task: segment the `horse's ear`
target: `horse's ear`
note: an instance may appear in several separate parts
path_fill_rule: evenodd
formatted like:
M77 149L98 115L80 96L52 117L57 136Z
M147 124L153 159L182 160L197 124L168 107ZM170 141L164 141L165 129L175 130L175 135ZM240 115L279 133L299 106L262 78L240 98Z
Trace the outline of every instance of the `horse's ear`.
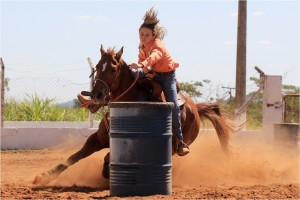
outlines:
M116 53L116 57L119 61L123 53L123 48L125 47L123 47Z
M101 55L102 57L105 52L104 48L103 50L103 45L101 43L100 53L101 51Z

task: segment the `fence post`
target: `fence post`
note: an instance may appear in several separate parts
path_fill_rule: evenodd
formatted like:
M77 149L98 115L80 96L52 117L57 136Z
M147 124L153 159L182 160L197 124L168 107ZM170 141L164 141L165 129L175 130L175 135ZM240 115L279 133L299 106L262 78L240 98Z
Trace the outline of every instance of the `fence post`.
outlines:
M93 75L94 70L94 66L90 57L87 58L87 59L90 67L92 76L90 78L90 91L92 91L95 80L94 79L94 73ZM93 128L93 116L91 112L89 112L89 127L92 128Z
M1 95L0 93L1 97L1 114L0 119L1 117L1 123L0 127L3 128L4 128L4 95L5 89L4 91L5 85L5 79L4 81L5 77L4 75L5 67L3 61L2 57L1 59L0 57L1 71Z

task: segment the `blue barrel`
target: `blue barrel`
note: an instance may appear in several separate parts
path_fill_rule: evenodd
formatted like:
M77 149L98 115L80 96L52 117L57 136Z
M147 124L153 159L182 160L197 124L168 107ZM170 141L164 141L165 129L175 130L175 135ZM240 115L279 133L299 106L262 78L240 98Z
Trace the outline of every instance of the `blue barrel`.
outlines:
M118 102L109 104L110 110L110 196L144 196L156 194L169 195L172 193L172 164L171 160L172 150L172 114L173 103L137 102Z

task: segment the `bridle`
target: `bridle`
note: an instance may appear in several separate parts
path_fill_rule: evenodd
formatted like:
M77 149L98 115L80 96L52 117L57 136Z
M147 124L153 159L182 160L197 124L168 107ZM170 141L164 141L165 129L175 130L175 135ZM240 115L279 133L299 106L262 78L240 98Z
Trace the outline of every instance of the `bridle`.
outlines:
M110 92L115 90L117 89L119 85L121 80L120 75L121 68L119 67L116 73L117 73L114 78L110 84L108 84L103 80L99 78L97 79L95 79L94 88L97 83L98 82L99 82L105 86L104 99L105 101L106 99L110 100Z
M110 92L115 90L118 89L121 79L120 75L121 73L121 67L116 66L118 67L118 69L116 73L115 77L112 82L108 85L104 80L97 78L99 79L95 79L94 87L96 85L97 81L104 85L106 89L104 93L104 99L103 97L105 104L106 102L106 100L110 102L114 102L119 100L122 97L129 91L130 91L133 86L134 86L137 81L139 77L138 74L136 76L134 81L130 86L130 87L125 90L122 94L113 99L111 99ZM90 76L92 76L97 70L96 68ZM130 65L127 66L130 67Z
M131 90L131 89L136 83L139 77L139 75L137 74L133 83L120 95L113 99L110 98L110 91L112 90L111 88L114 84L116 81L117 83L116 87L118 87L120 83L120 79L122 79L117 76L119 76L121 69L119 68L117 72L117 74L114 79L110 85L110 86L104 81L101 79L96 79L94 84L95 86L97 81L98 81L103 84L106 88L105 96L104 97L104 101L106 101L106 98L108 102L113 102L117 101L129 91ZM103 117L104 123L107 130L109 133L109 123L107 118L105 117ZM131 65L127 66L130 67L130 66ZM94 73L96 70L93 72ZM100 104L103 105L105 104ZM118 77L118 80L117 78Z

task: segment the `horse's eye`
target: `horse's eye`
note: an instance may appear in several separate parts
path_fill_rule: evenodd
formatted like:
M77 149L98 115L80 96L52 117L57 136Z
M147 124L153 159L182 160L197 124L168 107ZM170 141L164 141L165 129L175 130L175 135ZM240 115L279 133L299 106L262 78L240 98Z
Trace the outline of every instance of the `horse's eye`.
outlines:
M115 73L117 70L114 66L112 69L112 73L113 71Z

